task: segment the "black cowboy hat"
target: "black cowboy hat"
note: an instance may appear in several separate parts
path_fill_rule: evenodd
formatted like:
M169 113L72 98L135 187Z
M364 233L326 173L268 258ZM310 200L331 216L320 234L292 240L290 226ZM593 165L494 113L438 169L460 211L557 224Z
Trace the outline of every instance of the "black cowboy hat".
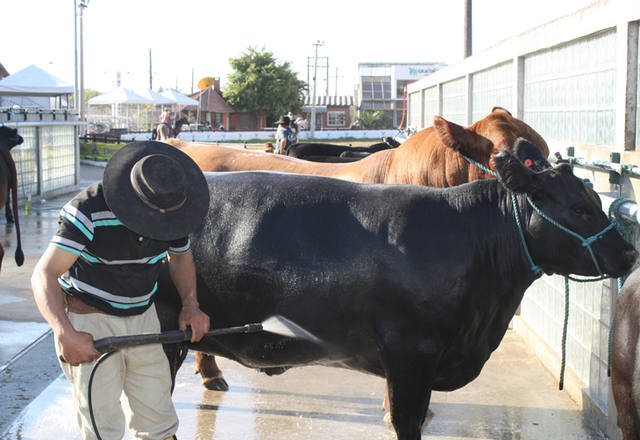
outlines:
M120 221L129 229L143 236L158 240L169 241L186 236L198 227L202 222L208 209L209 199L208 185L202 172L191 158L173 146L160 142L148 141L129 143L116 152L106 165L103 177L103 187L106 203Z
M276 123L276 125L281 125L279 124L288 125L290 124L290 117L286 115L282 116L281 116L279 120Z

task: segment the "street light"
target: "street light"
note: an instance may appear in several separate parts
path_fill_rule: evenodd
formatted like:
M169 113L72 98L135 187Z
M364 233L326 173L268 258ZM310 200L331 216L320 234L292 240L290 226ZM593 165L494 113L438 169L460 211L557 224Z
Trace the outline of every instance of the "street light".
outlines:
M316 119L316 113L315 109L316 103L316 95L317 65L318 51L318 47L324 45L324 41L317 40L313 45L315 48L314 66L313 85L313 92L311 106L311 114L310 137L311 139L315 139L314 138Z
M76 107L79 111L80 115L80 120L84 123L86 118L85 114L84 93L84 76L83 57L84 53L83 48L83 27L84 11L88 6L90 0L75 0L75 13L76 11L74 26L76 32L75 39L75 53L76 73L75 77L76 83ZM84 126L80 130L84 132Z

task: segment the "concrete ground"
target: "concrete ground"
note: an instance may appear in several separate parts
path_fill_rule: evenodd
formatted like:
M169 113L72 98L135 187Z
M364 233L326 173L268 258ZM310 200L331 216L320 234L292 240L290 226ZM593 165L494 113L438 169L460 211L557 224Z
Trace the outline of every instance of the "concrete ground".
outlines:
M205 390L194 372L194 361L191 353L178 374L174 400L181 422L178 434L179 439L254 439L259 440L282 439L395 439L394 433L386 427L382 419L381 403L384 393L384 379L340 369L321 367L309 367L291 370L280 376L270 377L221 358L221 365L231 389L225 393ZM35 209L28 217L20 210L26 264L19 269L12 258L15 241L12 226L0 231L0 241L7 250L0 279L0 438L4 440L58 438L68 440L79 439L71 405L69 385L59 373L52 347L51 335L34 340L48 328L37 311L31 295L29 278L35 264L56 229L58 210L73 194L34 204ZM451 393L434 393L431 406L434 413L423 431L423 438L446 440L491 439L603 439L602 435L591 428L578 407L565 392L557 391L557 383L526 347L518 335L510 330L478 379L466 387ZM83 186L100 178L102 168L82 165Z

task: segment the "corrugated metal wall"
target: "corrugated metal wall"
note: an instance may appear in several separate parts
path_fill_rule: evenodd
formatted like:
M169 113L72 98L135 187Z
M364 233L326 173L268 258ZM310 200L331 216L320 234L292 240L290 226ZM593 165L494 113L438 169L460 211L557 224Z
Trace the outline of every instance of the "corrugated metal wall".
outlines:
M508 109L512 108L513 100L513 88L512 84L513 70L513 62L507 62L473 74L471 78L472 108L472 122L475 122L490 113L493 107L498 106Z
M467 93L467 87L465 77L442 83L442 116L452 122L462 125L466 125Z
M615 146L616 42L616 31L610 31L531 55L524 57L524 120L542 134L547 141L567 145Z

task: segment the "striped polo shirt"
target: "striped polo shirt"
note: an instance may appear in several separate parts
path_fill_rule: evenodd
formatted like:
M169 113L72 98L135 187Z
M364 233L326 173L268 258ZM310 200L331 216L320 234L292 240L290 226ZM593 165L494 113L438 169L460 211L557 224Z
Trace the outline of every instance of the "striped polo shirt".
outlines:
M51 241L55 246L80 256L70 269L58 279L63 291L109 314L126 316L140 314L150 307L157 288L157 280L167 253L178 254L190 251L190 243L188 237L172 241L160 241L141 236L125 227L110 210L104 198L102 184L98 182L85 189L64 206L61 210L58 231Z

